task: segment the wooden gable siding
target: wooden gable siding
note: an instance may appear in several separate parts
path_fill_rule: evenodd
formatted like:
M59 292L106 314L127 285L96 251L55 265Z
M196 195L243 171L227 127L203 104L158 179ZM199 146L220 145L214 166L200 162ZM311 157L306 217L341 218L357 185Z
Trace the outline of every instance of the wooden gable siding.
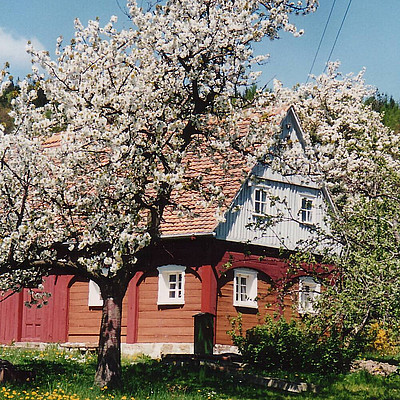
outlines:
M88 304L89 282L77 280L69 287L69 302L68 325L68 341L71 342L96 343L98 342L102 311L100 307L89 307ZM125 296L123 301L121 329L121 342L126 343L127 327L128 296Z
M295 250L299 242L314 237L313 224L328 230L324 218L327 214L325 200L321 188L307 176L295 175L284 175L262 163L258 163L253 168L247 181L243 184L225 215L226 220L218 225L215 230L217 238L230 241L248 243L260 246L276 248L285 248L289 250ZM273 200L273 204L267 214L275 215L282 214L286 217L283 220L263 229L255 226L259 218L254 212L254 193L256 189L261 189L269 193L269 198ZM299 147L299 152L304 151L304 144L303 133L294 109L291 107L282 121L282 130L281 137L291 141L293 146ZM312 224L301 223L299 212L301 208L301 202L304 197L313 199L313 219Z
M313 199L313 225L321 226L325 228L324 219L325 214L323 196L321 190L311 187L300 186L285 182L281 182L265 179L261 179L256 182L249 182L243 185L230 210L225 215L226 220L216 228L216 238L236 242L244 242L267 247L279 248L284 247L290 250L294 250L299 242L313 237L314 229L310 225L299 223L300 217L299 213L303 197ZM255 225L260 218L254 213L254 193L256 189L262 189L268 192L272 198L280 199L270 209L271 215L278 215L282 214L286 216L282 221L277 222L270 227L260 228Z
M193 315L201 311L201 302L202 296L201 291L202 285L200 279L187 268L185 275L185 305L163 306L157 306L158 292L158 275L154 273L146 277L139 283L138 304L138 329L137 342L142 343L193 343L194 333L194 326Z

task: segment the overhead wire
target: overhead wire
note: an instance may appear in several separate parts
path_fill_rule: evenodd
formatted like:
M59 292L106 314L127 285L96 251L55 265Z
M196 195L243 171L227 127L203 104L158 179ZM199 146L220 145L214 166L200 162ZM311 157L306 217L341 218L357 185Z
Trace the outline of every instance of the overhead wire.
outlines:
M352 2L352 0L349 0L349 2L344 15L340 26L338 31L334 42L328 57L326 63L325 67L323 72L325 72L332 55L338 40L340 34L347 16L348 12Z
M311 66L308 74L307 77L306 83L307 83L309 79L313 69L318 55L324 38L333 12L336 2L336 0L334 0L331 8L322 34L320 40Z

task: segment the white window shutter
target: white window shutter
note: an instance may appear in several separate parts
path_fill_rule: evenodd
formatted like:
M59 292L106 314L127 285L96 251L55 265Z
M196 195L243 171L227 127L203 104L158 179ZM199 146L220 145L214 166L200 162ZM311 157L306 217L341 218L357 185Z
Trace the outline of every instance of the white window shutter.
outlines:
M90 280L89 283L88 305L90 307L102 307L103 305L103 301L99 287L94 281Z
M321 284L311 277L309 276L299 277L299 314L316 314L317 312L315 305L321 293Z

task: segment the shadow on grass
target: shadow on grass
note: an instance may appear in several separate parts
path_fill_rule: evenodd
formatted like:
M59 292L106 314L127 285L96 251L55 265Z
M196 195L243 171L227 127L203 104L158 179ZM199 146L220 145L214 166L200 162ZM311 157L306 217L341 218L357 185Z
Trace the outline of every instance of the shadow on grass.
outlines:
M281 400L298 398L298 395L276 391L266 388L247 383L239 378L224 371L215 370L205 366L190 366L166 365L155 361L152 361L141 364L136 364L124 367L123 375L124 379L123 384L123 392L136 393L141 392L145 387L149 388L149 395L157 392L168 391L172 396L179 393L192 394L202 393L203 396L208 394L208 398L213 398L217 395L222 398L253 399L267 398L273 400Z
M311 399L342 400L385 400L400 399L400 376L396 374L386 378L372 376L363 372L355 374L338 375L322 377L310 376L283 375L285 372L273 373L283 379L307 381L320 384L321 390L318 394L308 393L297 394L275 391L248 383L238 376L234 376L228 372L212 369L206 366L184 366L172 364L168 365L152 360L127 365L123 367L123 381L120 389L111 391L103 392L99 388L93 387L95 368L95 361L78 361L67 355L58 355L56 359L41 358L34 354L19 360L8 358L22 369L36 371L37 377L33 382L13 383L8 386L18 390L38 388L43 392L61 388L67 393L81 393L80 398L98 399L105 395L115 395L116 399L124 396L139 399L161 400L178 399L196 400L205 399L227 399L254 400L258 399L279 400L307 400Z
M27 359L15 365L22 370L32 371L34 375L33 381L19 382L12 382L8 385L23 388L30 388L34 385L47 387L51 384L58 382L62 383L71 382L89 387L93 385L93 381L95 369L95 364L86 364L82 363L51 360L42 359Z

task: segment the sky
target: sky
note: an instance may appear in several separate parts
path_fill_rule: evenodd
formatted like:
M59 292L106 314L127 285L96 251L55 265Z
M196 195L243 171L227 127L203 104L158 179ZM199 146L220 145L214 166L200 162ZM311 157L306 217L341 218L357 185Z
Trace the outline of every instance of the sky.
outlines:
M283 32L279 40L272 41L266 40L257 45L257 53L270 54L268 62L262 67L263 73L258 86L271 85L274 78L282 81L283 85L289 87L306 81L332 6L334 6L329 24L312 72L316 76L323 72L330 52L347 8L350 3L347 15L330 60L341 62L341 72L345 74L358 72L365 67L365 81L380 91L400 100L400 0L320 0L320 6L314 14L294 18L294 23L305 31L303 36L296 38ZM22 78L30 72L30 59L24 50L29 39L36 48L49 50L53 54L57 37L61 35L68 42L74 35L74 20L77 16L84 24L90 19L100 18L101 23L106 24L112 15L119 16L118 27L129 28L132 24L124 13L125 0L0 0L0 67L7 61L10 63L10 72L13 76Z

